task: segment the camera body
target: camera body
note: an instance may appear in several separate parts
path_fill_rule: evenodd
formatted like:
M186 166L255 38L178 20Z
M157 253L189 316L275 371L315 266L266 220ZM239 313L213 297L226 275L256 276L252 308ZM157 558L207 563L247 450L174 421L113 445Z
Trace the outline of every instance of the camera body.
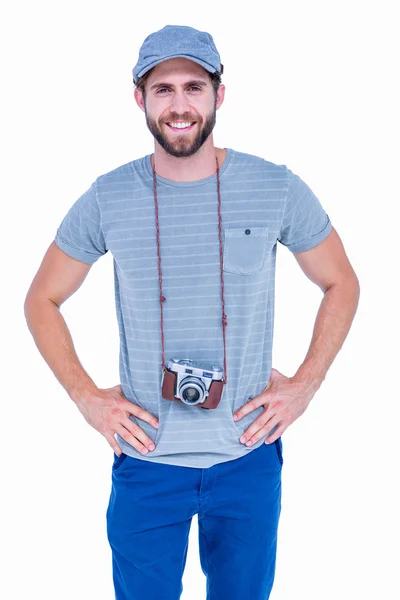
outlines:
M191 406L197 406L202 408L211 409L216 408L221 400L224 387L223 374L223 370L219 366L199 363L187 358L181 359L173 358L168 361L167 368L163 373L161 385L162 389L162 397L167 400L171 400L181 402Z

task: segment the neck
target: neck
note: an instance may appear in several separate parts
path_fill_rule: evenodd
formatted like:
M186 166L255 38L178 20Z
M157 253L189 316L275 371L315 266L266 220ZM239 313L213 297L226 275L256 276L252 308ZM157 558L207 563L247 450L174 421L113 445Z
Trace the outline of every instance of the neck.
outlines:
M222 148L216 148L211 139L209 144L207 140L199 150L193 156L177 158L169 154L155 140L155 147L153 156L151 158L152 165L158 175L173 181L189 182L204 179L216 173L216 156L218 160L219 167L221 167L226 155L226 150Z

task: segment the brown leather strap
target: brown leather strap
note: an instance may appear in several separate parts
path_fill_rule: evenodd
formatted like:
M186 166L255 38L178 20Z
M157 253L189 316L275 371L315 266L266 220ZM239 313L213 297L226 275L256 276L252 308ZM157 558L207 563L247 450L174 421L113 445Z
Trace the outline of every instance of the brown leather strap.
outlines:
M216 156L217 191L218 193L218 217L219 231L220 253L220 269L221 287L222 309L222 320L224 351L224 385L227 385L226 347L226 331L225 329L228 324L225 312L224 291L223 264L223 250L222 227L220 188L220 177L218 159ZM163 303L166 299L162 291L162 276L161 261L160 238L159 221L156 176L155 166L150 160L153 171L153 183L155 208L156 230L158 257L160 312L161 344L162 344L162 369L164 372L168 369L165 364L164 339L163 318Z

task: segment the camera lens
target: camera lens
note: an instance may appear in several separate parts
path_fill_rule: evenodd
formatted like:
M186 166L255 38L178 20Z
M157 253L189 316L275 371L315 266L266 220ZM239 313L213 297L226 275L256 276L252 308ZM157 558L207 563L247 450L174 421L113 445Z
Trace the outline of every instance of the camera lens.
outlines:
M191 402L191 403L196 401L199 399L200 395L198 390L192 387L188 387L183 391L182 395L186 401Z
M182 381L179 387L179 394L183 402L193 405L202 402L204 398L205 387L202 381L194 377L185 377Z

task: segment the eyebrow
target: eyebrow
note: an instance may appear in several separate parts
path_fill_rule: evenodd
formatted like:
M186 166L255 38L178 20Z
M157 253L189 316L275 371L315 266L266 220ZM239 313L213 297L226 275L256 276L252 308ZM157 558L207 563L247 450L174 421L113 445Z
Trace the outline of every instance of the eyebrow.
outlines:
M192 80L188 82L183 85L190 86L194 85L201 86L205 86L209 85L205 81L201 80ZM157 84L153 84L150 88L150 90L152 90L156 88L169 87L174 87L172 84L168 83L155 83Z

